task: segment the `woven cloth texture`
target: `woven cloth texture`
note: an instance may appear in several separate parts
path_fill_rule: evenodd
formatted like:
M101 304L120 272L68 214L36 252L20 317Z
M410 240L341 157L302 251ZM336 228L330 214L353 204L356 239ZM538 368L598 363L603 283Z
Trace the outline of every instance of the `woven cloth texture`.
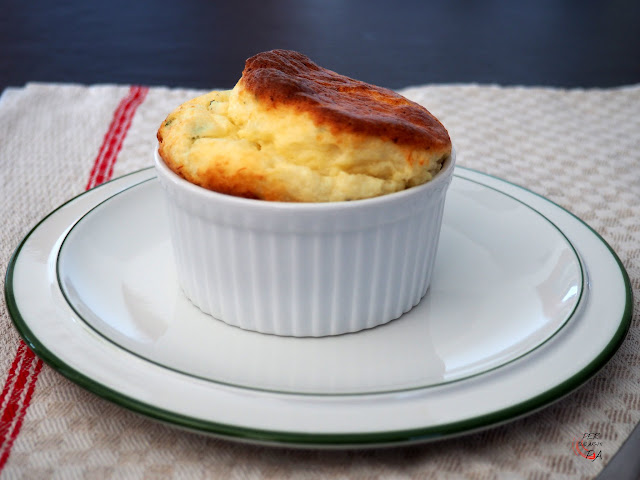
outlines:
M630 276L635 300L631 330L616 356L597 374L575 392L539 412L489 430L439 442L388 449L330 451L277 448L246 445L185 432L132 413L83 390L45 364L41 369L20 429L12 444L1 446L8 454L1 478L21 479L116 478L172 479L237 478L297 478L500 479L523 478L531 480L593 478L613 456L640 417L640 86L595 90L571 90L470 85L414 86L401 92L425 106L447 126L458 152L458 163L523 186L554 201L585 221L613 247ZM51 210L84 190L115 111L130 86L33 84L5 91L0 102L0 267L4 273L14 250L31 228ZM170 110L201 91L151 88L134 115L112 171L116 177L151 165L156 129ZM0 381L6 385L21 340L13 326L3 297L0 306ZM586 432L600 432L602 458L589 461L572 453L572 440ZM9 416L5 397L0 415Z

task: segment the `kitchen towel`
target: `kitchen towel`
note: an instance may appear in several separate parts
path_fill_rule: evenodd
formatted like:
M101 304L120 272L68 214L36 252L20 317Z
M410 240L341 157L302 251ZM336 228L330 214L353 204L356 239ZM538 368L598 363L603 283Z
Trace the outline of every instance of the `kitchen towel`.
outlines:
M158 423L110 403L77 386L38 359L20 339L9 316L3 296L0 306L0 477L14 479L203 478L368 478L559 479L593 478L613 456L640 418L640 86L585 90L464 85L431 85L408 88L400 92L427 107L448 129L458 152L458 164L497 176L549 198L585 221L612 246L629 274L635 299L632 326L624 344L611 361L584 386L543 410L501 426L443 441L388 449L323 451L253 446L190 433ZM5 90L0 100L0 268L5 272L13 251L32 227L49 212L72 197L107 180L151 165L156 131L163 118L180 103L203 92L192 90L117 85L30 84ZM573 441L587 433L598 433L601 456L592 460L574 454Z

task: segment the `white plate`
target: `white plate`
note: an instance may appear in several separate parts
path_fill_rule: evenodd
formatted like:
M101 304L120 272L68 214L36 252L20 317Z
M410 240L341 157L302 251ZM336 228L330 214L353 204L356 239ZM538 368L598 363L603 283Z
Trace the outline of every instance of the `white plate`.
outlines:
M597 371L619 347L630 324L632 301L628 278L617 257L597 234L569 213L545 199L504 181L458 167L448 197L436 267L430 290L417 307L393 323L363 332L327 338L284 338L240 330L203 314L186 300L176 282L162 198L153 170L147 169L113 181L76 198L46 217L22 242L9 266L5 290L10 313L20 334L42 359L85 388L128 408L175 425L246 441L306 446L389 445L439 438L491 426L530 412L570 392Z

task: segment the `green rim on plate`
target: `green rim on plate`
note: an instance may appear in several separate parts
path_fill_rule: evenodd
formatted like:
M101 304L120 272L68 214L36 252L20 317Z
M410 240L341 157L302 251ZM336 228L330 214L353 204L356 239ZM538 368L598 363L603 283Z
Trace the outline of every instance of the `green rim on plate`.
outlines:
M93 393L130 410L172 425L203 433L250 442L303 447L323 446L328 447L397 445L436 439L467 433L501 424L533 412L561 398L581 385L605 365L621 345L630 327L633 305L632 290L628 275L616 253L597 232L566 209L533 192L495 177L458 166L456 170L470 171L506 184L533 195L567 213L588 229L607 249L616 263L624 286L625 306L616 330L600 353L576 373L540 394L509 407L451 423L410 429L360 433L311 433L256 429L214 422L184 415L147 404L108 387L94 380L60 359L37 338L22 315L16 301L13 288L15 265L26 242L42 223L59 210L90 192L85 192L59 207L40 221L19 244L8 265L5 280L5 298L10 315L16 328L28 346L44 361L67 378ZM122 180L122 176L97 188ZM152 176L151 167L129 175L148 171ZM488 188L493 187L477 182ZM152 177L142 179L140 183ZM557 332L544 342L555 336ZM495 189L508 196L505 192Z

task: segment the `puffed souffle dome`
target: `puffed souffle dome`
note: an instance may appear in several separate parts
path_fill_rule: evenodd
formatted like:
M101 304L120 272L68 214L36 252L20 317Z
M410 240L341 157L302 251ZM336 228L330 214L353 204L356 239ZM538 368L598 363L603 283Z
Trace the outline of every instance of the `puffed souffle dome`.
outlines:
M321 67L300 53L284 50L274 50L255 55L247 60L242 76L233 89L211 92L188 101L169 114L157 132L159 155L172 171L189 182L213 191L239 197L282 202L326 202L364 199L401 191L430 181L451 154L451 140L445 127L424 107L390 90L352 79Z

